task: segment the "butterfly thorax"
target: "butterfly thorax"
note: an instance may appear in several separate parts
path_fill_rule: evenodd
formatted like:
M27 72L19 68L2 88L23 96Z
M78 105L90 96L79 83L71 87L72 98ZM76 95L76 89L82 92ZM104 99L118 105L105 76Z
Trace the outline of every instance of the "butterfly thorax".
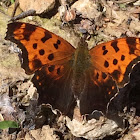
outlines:
M84 91L86 84L85 86L86 82L86 73L88 72L86 72L90 66L91 65L90 62L90 57L87 44L86 42L81 41L78 46L78 47L75 52L73 62L73 74L72 85L72 89L74 93L74 95L78 96L77 97Z

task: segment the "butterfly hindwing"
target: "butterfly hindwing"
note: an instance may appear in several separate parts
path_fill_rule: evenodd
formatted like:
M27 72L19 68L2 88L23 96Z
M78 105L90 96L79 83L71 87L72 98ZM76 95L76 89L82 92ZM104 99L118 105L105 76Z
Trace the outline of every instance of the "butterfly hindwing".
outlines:
M87 82L86 87L84 93L85 94L81 94L80 99L80 110L81 114L89 114L93 112L94 110L98 110L103 112L105 115L107 112L107 108L109 101L110 103L111 98L113 98L118 91L115 81L113 80L111 76L105 73L93 68L94 69L89 70L86 74L86 80Z
M37 87L39 95L39 104L43 103L50 104L54 109L58 109L60 111L64 114L67 114L70 110L74 101L74 96L72 92L71 84L72 78L72 70L68 62L67 64L61 65L52 65L48 67L43 67L35 72L35 74L32 80L33 84L34 82L35 87ZM51 74L50 72L51 70Z

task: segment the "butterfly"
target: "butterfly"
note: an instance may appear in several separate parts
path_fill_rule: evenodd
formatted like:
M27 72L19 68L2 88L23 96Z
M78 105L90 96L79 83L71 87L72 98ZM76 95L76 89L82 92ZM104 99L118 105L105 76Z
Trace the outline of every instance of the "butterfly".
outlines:
M132 66L140 60L140 38L132 37L121 38L97 45L89 50L86 42L82 38L77 47L76 50L72 45L62 38L47 30L41 27L27 23L15 22L9 24L5 39L13 42L17 44L22 51L22 56L23 60L22 67L25 70L26 74L34 74L32 81L37 89L39 94L39 102L49 104L54 108L60 110L63 114L67 114L71 109L74 104L78 101L81 115L88 114L96 110L103 111L101 112L106 113L108 104L113 97L118 93L119 88L123 88L125 84L129 82L129 72L131 74Z

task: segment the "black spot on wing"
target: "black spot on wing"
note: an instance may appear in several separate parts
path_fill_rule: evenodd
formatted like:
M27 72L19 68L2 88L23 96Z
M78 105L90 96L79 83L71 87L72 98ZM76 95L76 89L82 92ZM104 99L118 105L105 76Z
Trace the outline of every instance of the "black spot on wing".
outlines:
M52 66L48 67L49 72L50 72L54 71L55 67L54 65L50 65Z
M42 55L46 54L45 53L44 49L40 49L42 50L39 50L39 54Z
M102 72L102 78L105 79L106 79L107 75L106 74Z
M45 34L43 38L41 38L41 40L44 44L48 39L52 38L52 35L47 31L45 31Z
M125 60L125 56L123 54L121 57L121 61L124 61Z
M57 40L57 44L60 45L61 43L61 41L59 40Z
M58 44L54 44L56 43L52 44L54 45L55 49L58 49Z
M102 46L102 50L106 50L106 46Z
M106 68L110 66L109 65L108 61L105 60L104 65Z
M114 58L113 63L115 66L118 62L118 60L116 59L115 60Z
M97 80L99 77L99 73L97 71L96 78Z
M48 58L50 61L54 59L54 57L53 53L51 54L49 54Z
M41 67L42 65L41 61L38 59L34 59L32 63L33 64L33 68L36 69Z
M33 45L33 49L37 49L37 43L34 43Z
M57 73L59 76L60 72L60 68L57 69Z
M106 55L108 52L108 50L104 50L103 53L103 55Z
M115 51L116 53L120 50L119 49L117 45L118 41L116 40L112 42L111 45Z

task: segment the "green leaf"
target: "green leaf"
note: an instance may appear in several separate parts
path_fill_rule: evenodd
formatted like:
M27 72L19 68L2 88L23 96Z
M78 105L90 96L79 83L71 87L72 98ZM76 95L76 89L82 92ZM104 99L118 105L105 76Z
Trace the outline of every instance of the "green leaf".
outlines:
M14 128L19 128L18 123L14 121L3 121L1 122L0 123L0 129Z

